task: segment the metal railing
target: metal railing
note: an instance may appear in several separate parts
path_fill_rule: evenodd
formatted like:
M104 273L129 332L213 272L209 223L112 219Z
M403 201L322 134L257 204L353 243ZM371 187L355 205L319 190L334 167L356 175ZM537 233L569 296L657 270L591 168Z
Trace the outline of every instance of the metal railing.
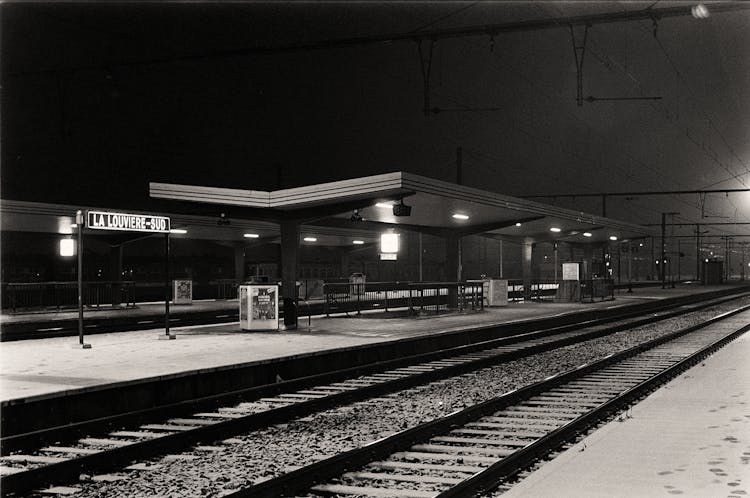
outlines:
M551 281L541 281L535 280L530 283L528 299L534 301L554 301L558 287L558 283ZM524 284L522 279L508 280L508 302L520 302L525 300Z
M13 312L39 310L58 310L78 307L78 289L77 282L64 281L60 282L10 283L3 284L2 299L2 308ZM83 283L82 298L84 306L98 308L102 306L116 306L135 307L135 281L88 281Z
M326 317L333 313L346 313L355 312L359 315L364 310L381 310L386 312L395 308L406 308L413 314L445 311L449 309L468 310L480 310L484 308L483 287L482 283L455 282L420 283L406 282L370 282L366 283L324 283L324 304Z
M235 279L218 279L214 281L210 281L208 287L212 289L215 285L216 291L216 299L236 299L238 296L238 288L242 281Z
M596 299L601 301L614 299L614 289L615 287L613 279L590 279L580 281L580 302L594 302Z

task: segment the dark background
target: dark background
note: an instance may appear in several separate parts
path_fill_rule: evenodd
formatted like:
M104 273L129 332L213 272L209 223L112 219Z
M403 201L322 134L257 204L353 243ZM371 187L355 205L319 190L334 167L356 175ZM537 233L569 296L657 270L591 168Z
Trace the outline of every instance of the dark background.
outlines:
M519 2L241 3L136 4L2 3L2 198L148 209L148 181L260 189L274 189L399 170L454 181L456 147L464 147L464 184L513 195L748 187L750 93L750 12L719 13L702 20L690 16L660 20L655 37L651 20L591 26L584 67L584 96L663 96L661 101L601 102L575 105L576 71L568 27L501 35L439 40L435 45L430 92L432 104L443 108L495 107L499 110L423 114L422 75L415 41L322 50L226 57L222 52L358 36L640 9L655 2ZM694 196L611 198L607 215L635 222L658 222L662 211L680 211L677 220L701 221L700 197ZM750 193L706 196L703 213L738 221L747 220ZM599 213L599 198L546 200ZM684 2L657 2L654 8L693 4ZM726 227L725 233L742 233L735 227Z

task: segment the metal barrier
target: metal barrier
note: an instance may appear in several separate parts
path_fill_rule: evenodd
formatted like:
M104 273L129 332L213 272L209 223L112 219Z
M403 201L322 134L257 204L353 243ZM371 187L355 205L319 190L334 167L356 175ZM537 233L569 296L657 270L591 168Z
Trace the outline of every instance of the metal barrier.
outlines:
M349 313L354 312L359 315L364 310L382 310L386 312L395 308L408 308L410 313L428 313L455 308L461 311L483 309L483 284L460 282L454 283L368 282L366 283L324 283L324 303L326 316L333 312Z
M236 299L238 296L238 288L242 281L235 279L217 279L219 280L209 282L209 287L216 286L216 299Z
M16 312L20 310L37 310L73 308L78 307L78 289L77 282L36 282L34 283L8 283L3 285L2 308ZM115 306L135 307L135 281L89 281L83 282L82 295L83 304L88 307Z
M609 300L614 300L614 279L590 279L580 281L581 287L580 298L581 302L587 301L590 302L594 302L597 297L600 301Z
M615 287L613 279L589 279L580 281L580 302L595 302L595 300L613 300ZM559 284L553 281L538 281L536 280L531 282L529 290L529 299L533 301L554 301L556 297L557 291ZM508 301L520 302L525 300L523 280L511 280L508 285Z
M533 301L554 301L558 287L558 283L553 281L543 281L535 280L530 283L529 292L529 299ZM517 279L508 281L508 302L521 302L525 300L525 296L523 280Z

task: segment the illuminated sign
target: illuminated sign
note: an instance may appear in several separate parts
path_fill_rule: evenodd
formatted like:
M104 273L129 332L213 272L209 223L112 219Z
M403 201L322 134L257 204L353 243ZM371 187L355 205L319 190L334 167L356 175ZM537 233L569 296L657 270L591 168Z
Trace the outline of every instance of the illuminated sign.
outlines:
M165 233L169 233L170 229L170 218L162 216L95 211L87 211L86 227L91 229L104 230L145 232Z
M562 274L563 280L568 280L579 281L579 263L562 263Z
M385 233L381 235L381 253L397 253L399 250L399 234L393 233Z

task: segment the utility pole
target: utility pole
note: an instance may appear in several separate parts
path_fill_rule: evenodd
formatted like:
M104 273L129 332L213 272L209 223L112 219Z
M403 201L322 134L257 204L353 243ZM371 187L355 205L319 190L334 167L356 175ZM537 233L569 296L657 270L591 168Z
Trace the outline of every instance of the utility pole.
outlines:
M666 216L671 215L673 216L680 213L676 212L663 212L661 220L661 262L660 260L661 268L661 272L662 288L664 289L666 286L666 238L665 240ZM674 218L671 220L674 222Z
M458 146L456 152L456 182L458 185L462 185L462 146Z
M724 236L725 242L725 266L724 270L725 276L724 281L728 283L730 272L729 274L730 255L729 248L730 240L730 236Z
M665 265L666 248L665 237L666 213L662 211L661 224L661 246L660 269L660 278L662 282L662 289L666 288L665 287L665 280L666 276Z
M695 279L700 281L700 267L701 263L700 248L700 225L696 224L696 274Z

